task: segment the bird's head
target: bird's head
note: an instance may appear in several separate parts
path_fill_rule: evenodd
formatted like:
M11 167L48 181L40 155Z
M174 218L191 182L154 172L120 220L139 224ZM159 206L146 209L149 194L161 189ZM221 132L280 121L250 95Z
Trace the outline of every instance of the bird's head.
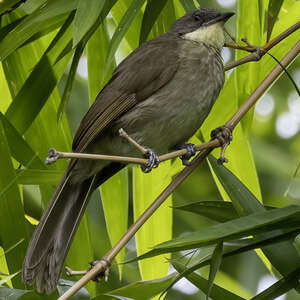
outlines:
M231 12L222 13L214 9L208 8L202 8L195 10L188 13L176 21L171 28L171 32L177 34L186 39L192 40L196 42L202 42L213 46L219 49L223 47L225 39L224 38L224 30L223 30L225 22L235 13Z

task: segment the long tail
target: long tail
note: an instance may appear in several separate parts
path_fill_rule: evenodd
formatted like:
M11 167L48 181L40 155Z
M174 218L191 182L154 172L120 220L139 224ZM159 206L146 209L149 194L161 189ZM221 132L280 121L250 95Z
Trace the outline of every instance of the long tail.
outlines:
M92 192L102 183L122 168L125 165L117 164L111 164L93 177L86 180L80 184L72 185L70 181L70 175L64 175L57 188L35 231L30 242L24 262L23 269L23 283L31 285L36 284L37 291L41 293L45 290L48 295L55 289L61 273L64 262L80 220L84 212Z

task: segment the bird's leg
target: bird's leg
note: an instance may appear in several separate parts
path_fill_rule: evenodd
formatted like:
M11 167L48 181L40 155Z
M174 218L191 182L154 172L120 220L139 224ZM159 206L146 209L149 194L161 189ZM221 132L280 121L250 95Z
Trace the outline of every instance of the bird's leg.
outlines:
M142 165L141 168L144 173L149 173L153 168L157 168L160 162L158 155L151 149L149 148L144 148L148 151L144 154L144 157L148 159L148 163L146 165Z
M88 273L94 266L100 262L103 266L103 271L96 276L96 277L92 280L96 282L100 282L100 281L103 277L106 283L108 280L110 265L111 265L110 261L107 260L103 258L99 259L101 260L96 260L88 263L91 265L91 268L84 270L79 271L73 270L67 266L65 267L66 271L66 274L69 276L73 276L84 275Z
M232 140L232 133L231 129L225 126L222 126L215 129L211 132L211 137L212 139L216 139L220 142L221 146L221 154L219 160L218 158L218 163L221 164L222 164L229 161L224 157L225 151L228 146Z
M186 166L192 165L190 164L192 163L188 160L196 154L197 150L197 149L195 145L196 144L188 143L180 146L179 149L186 149L187 151L187 153L186 154L181 156L180 159L182 160L182 164Z
M124 129L120 128L119 130L119 134L120 136L125 138L128 142L138 149L143 155L144 157L148 159L148 161L146 165L142 165L141 168L144 173L148 173L154 168L158 167L158 166L160 162L157 154L151 149L143 146L139 144L128 135Z

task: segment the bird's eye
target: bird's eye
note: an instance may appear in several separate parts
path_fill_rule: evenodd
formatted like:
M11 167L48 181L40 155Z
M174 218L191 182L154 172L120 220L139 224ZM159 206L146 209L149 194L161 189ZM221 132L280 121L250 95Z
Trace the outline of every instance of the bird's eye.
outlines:
M194 15L194 20L198 22L202 20L203 19L199 16L201 15Z

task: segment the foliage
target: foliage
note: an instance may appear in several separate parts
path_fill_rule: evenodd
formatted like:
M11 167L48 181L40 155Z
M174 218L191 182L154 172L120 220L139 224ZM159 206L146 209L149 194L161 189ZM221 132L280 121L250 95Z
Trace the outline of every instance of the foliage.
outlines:
M230 163L221 168L212 156L184 182L140 230L133 241L118 256L112 267L109 282L97 284L91 282L77 294L78 299L143 299L158 298L161 293L168 299L205 299L208 293L212 299L267 299L287 293L286 300L298 299L300 262L299 253L300 210L299 172L295 172L299 163L300 143L299 134L289 139L283 139L276 134L275 127L283 112L287 110L286 98L292 99L287 104L299 110L299 99L293 100L293 86L285 75L281 77L268 93L276 102L276 112L260 115L252 110L235 129L233 141L225 154ZM57 291L50 296L40 295L24 286L21 280L20 272L30 236L66 166L66 161L61 160L49 167L43 163L50 147L66 152L71 150L72 136L89 105L108 80L115 66L141 43L168 30L175 19L199 5L215 7L224 10L216 1L170 0L107 0L103 1L67 0L30 0L25 1L5 0L0 2L0 210L0 299L55 299L73 282L61 280ZM172 178L182 167L177 159L163 164L149 174L142 174L139 168L131 165L113 177L101 187L101 193L93 194L65 263L75 269L87 269L87 262L103 256L162 190L171 182ZM236 16L227 26L236 35L238 42L245 35L253 45L262 45L299 20L300 2L295 0L238 0L234 9ZM240 66L227 76L225 85L214 108L202 127L191 140L197 143L209 140L211 130L225 123L272 69L277 63L266 54L261 61ZM280 60L299 39L299 33L295 32L269 52ZM272 272L280 279L262 292L257 292L258 280ZM170 289L184 277L200 289L190 296L185 288ZM87 59L87 80L75 73ZM296 60L288 69L292 75L299 74L300 62ZM245 51L236 51L234 55L237 60L246 55ZM217 158L219 149L212 153ZM233 56L233 50L228 50L229 55ZM131 260L126 264L120 264L125 260ZM174 271L167 275L170 268Z

